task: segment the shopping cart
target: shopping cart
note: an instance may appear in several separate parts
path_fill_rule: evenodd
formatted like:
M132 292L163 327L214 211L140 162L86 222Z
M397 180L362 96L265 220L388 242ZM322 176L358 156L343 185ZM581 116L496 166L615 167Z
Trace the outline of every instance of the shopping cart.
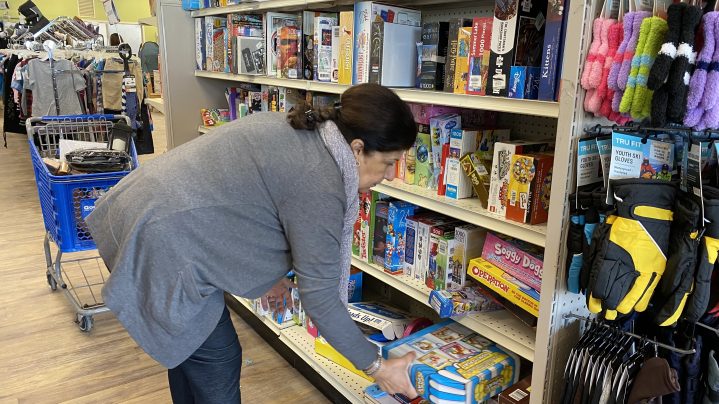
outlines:
M59 157L60 139L108 143L113 125L122 120L130 124L129 118L121 115L73 115L29 118L26 122L29 146L46 233L44 243L47 282L54 292L59 285L76 309L76 321L82 331L90 331L93 325L93 315L108 311L102 300L100 291L109 272L97 253L95 244L84 220L92 212L96 200L129 173L129 171L58 176L50 173L42 158ZM138 166L136 149L131 141L130 152L132 159L131 170ZM63 260L63 253L78 253L79 259Z

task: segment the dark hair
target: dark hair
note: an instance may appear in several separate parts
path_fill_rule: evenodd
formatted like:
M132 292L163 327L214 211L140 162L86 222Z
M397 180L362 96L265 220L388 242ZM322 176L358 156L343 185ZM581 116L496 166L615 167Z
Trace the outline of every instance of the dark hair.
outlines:
M343 93L339 102L333 106L315 109L306 102L301 102L288 115L288 121L293 128L297 129L314 130L317 124L329 120L333 121L340 130L348 143L356 139L363 140L365 149L369 152L379 151L384 152L407 150L414 144L417 134L417 127L409 106L403 101L390 89L374 84L361 84L350 88Z
M123 38L118 34L120 33L112 33L110 36L110 46L117 46L121 44L123 40Z

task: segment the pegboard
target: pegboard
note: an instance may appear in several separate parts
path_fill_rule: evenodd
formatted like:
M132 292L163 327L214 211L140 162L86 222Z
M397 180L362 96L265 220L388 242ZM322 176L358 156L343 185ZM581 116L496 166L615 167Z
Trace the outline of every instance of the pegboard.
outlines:
M534 140L555 139L557 130L557 119L550 117L541 117L510 113L499 113L497 120L498 127L511 129L512 134L512 138L519 139Z
M422 10L422 19L424 23L429 22L447 21L454 18L492 17L494 14L494 2L487 2L483 5L477 6L462 6L462 4L445 4L441 9L433 8Z

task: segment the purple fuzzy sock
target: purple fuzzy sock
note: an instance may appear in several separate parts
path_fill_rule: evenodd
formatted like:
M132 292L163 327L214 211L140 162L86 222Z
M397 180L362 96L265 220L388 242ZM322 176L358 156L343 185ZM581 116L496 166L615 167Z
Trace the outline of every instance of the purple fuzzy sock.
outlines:
M653 16L650 12L643 11L641 12L637 12L637 16L634 18L631 38L627 45L622 63L617 80L619 89L625 90L631 67L632 62L638 41L641 25L644 19Z
M634 18L637 14L636 12L631 12L624 15L623 27L624 31L623 35L623 39L613 59L612 65L608 77L608 89L615 91L619 90L617 81L618 79L618 75L628 43L632 35L633 22Z
M703 130L708 128L711 129L719 128L719 105L717 105L712 108L705 111L702 119L699 125L695 126L697 130Z
M702 119L704 111L702 108L698 106L690 109L688 108L684 118L684 126L690 127L701 130L696 126L699 125Z
M707 77L707 70L714 52L715 46L715 34L714 30L717 19L719 16L719 12L711 12L704 15L703 20L704 45L697 59L696 68L691 78L687 102L687 109L690 110L697 108L703 95ZM695 125L685 122L686 125L691 127ZM689 117L689 111L686 116Z
M700 107L706 111L713 108L717 103L717 99L719 96L719 47L715 46L714 53L708 68L707 79L702 98L700 102ZM715 22L714 30L715 36L718 31L717 29L719 26L719 17Z

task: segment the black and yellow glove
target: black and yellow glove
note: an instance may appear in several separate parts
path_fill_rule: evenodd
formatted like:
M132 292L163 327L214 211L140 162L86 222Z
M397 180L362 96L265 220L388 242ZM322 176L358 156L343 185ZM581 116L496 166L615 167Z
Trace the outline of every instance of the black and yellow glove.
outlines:
M605 312L605 318L611 320L616 319L617 313L628 314L634 310L641 312L647 309L651 297L665 269L668 254L669 232L673 216L672 208L676 194L676 184L660 180L624 179L612 181L614 196L617 203L617 210L615 215L607 217L606 223L611 226L607 240L596 255L589 286L588 309L594 313Z
M703 186L704 203L704 218L706 219L704 225L704 233L700 243L701 247L699 257L699 261L694 274L694 288L687 301L685 312L682 318L688 322L693 323L697 322L703 315L707 309L710 297L711 281L711 275L719 253L719 189L713 187Z
M656 323L661 326L672 326L676 324L684 310L687 299L692 291L700 241L700 230L702 226L701 207L690 196L680 196L675 203L674 212L674 218L671 229L669 248L669 256L664 274L660 281L652 301Z

